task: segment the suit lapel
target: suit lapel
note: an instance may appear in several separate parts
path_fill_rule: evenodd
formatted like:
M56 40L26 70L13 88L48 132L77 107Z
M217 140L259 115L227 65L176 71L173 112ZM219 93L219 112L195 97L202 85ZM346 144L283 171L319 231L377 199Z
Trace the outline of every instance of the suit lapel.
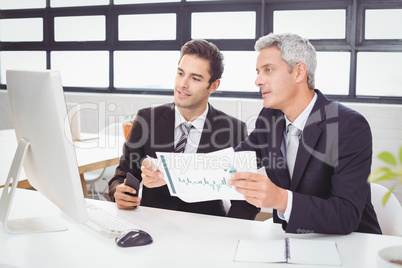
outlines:
M299 147L298 149L295 166L292 179L291 180L291 185L290 190L295 191L307 166L309 160L312 155L311 152L315 147L318 140L322 133L322 129L315 124L306 128L305 128L300 139Z
M150 115L155 118L151 118L151 126L154 126L154 131L153 136L155 139L154 145L161 147L162 151L170 152L174 151L174 132L175 114L174 105L173 105L167 109L161 114L156 114ZM160 116L163 119L161 120L156 119ZM152 140L152 135L151 138Z
M207 153L213 151L215 150L211 141L211 135L213 132L214 134L217 127L216 124L212 124L213 120L216 115L216 110L208 103L209 106L208 111L201 136L198 148L197 149L197 153Z
M312 153L315 149L318 141L323 131L321 127L319 126L324 119L325 121L325 108L328 104L328 100L322 95L320 91L316 90L318 97L316 102L308 118L301 136L297 155L291 184L290 190L295 191L300 183L302 176L312 155Z
M281 147L284 136L283 134L285 129L285 119L283 113L275 119L277 120L272 124L273 126L272 131L268 132L268 143L271 142L271 148L268 148L268 152L272 151L272 155L267 156L270 158L269 164L272 165L275 176L279 184L279 186L285 189L289 189L290 181L290 177L287 169L285 163L284 157L281 150Z

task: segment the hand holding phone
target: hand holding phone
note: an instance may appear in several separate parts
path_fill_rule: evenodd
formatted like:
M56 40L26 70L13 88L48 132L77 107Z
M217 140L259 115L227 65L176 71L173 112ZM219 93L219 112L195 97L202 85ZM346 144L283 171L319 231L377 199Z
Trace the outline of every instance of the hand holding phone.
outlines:
M126 194L133 196L138 196L139 189L140 183L140 181L136 178L129 172L127 172L126 177L126 185L127 185L136 190L136 194L131 194L133 193L126 192Z

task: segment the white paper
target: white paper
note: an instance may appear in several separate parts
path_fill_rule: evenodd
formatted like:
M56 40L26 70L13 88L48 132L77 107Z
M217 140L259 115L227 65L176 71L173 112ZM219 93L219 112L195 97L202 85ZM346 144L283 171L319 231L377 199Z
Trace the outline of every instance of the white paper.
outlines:
M235 256L234 261L243 262L286 262L285 249L285 240L240 240L237 248Z
M167 153L157 152L158 161L157 162L158 169L164 174L164 178L167 183L171 196L177 196L187 202L197 202L221 199L236 200L245 200L244 196L236 191L235 188L227 184L230 177L230 173L234 171L243 171L256 172L256 159L255 152L234 152L233 148L229 148L205 154L173 153Z
M335 241L314 240L302 239L290 238L289 241L290 254L288 262L291 263L307 264L324 265L341 265L341 263Z
M296 264L319 265L341 265L341 262L335 241L315 240L305 239L289 238L288 252L289 258L288 260L287 257L285 240L240 240L235 254L234 261L245 262L265 262L269 263L284 262Z

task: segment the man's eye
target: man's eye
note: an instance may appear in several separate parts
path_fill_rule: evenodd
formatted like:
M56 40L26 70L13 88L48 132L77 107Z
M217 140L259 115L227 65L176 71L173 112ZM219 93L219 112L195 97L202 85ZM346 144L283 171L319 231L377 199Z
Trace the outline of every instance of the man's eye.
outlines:
M268 72L272 72L273 69L269 68L267 68L266 71Z
M198 82L199 81L201 80L195 77L193 77L193 80Z

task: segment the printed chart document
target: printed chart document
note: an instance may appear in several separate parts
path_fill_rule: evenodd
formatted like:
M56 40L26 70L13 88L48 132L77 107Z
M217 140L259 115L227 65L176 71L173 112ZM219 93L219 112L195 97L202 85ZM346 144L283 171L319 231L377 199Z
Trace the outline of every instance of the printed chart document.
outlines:
M257 172L256 157L255 152L246 151L240 152L234 152L233 148L229 148L205 154L195 153L167 153L157 152L157 163L153 162L163 174L171 195L176 196L187 202L197 202L221 199L238 200L245 200L244 196L237 192L234 187L227 184L232 172L241 171Z
M287 238L283 240L240 240L235 254L234 261L239 262L265 262L269 263L280 262L297 264L316 265L341 265L341 262L335 241L315 240L292 238Z

